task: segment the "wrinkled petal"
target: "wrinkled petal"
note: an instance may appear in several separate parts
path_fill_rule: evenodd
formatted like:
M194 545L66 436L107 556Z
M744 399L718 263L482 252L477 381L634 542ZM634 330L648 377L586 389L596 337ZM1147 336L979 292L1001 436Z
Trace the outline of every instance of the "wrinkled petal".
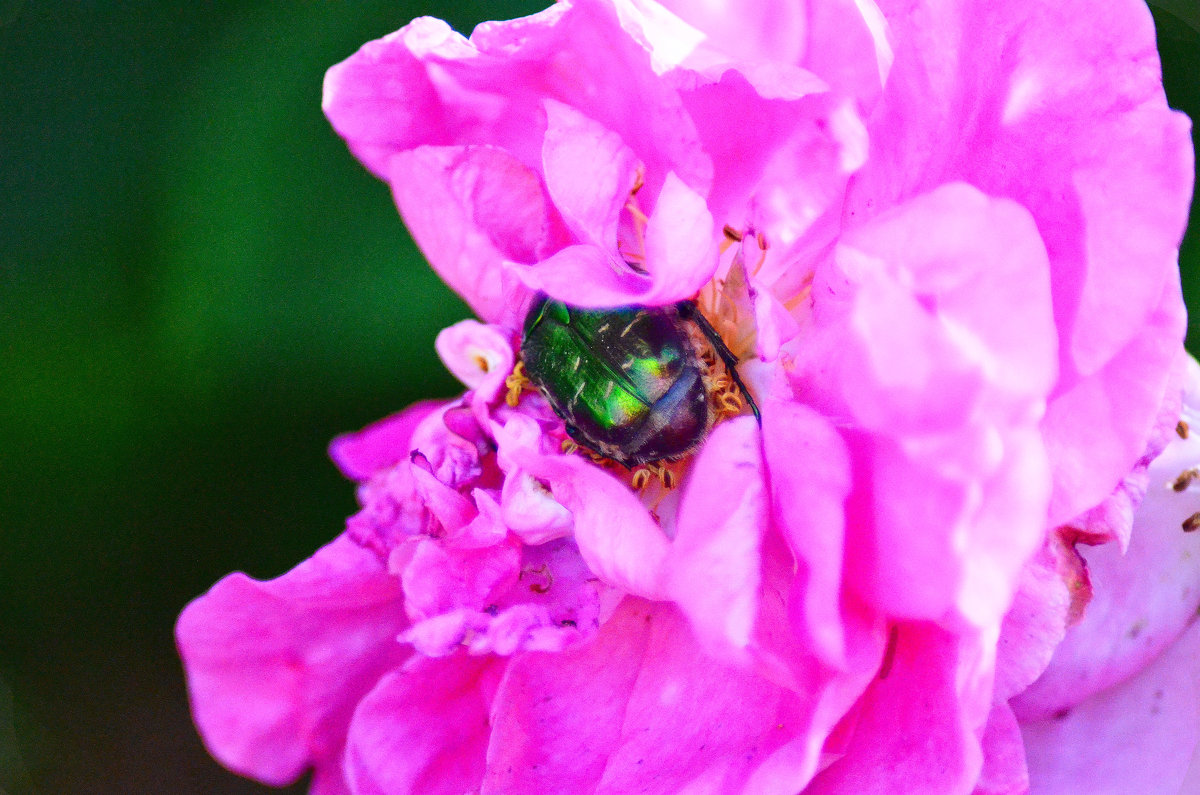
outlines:
M882 104L871 120L871 163L855 178L846 209L861 220L938 182L964 179L990 194L1016 199L1032 213L1050 256L1061 378L1045 424L1055 473L1054 523L1065 521L1103 500L1142 452L1144 439L1162 397L1167 367L1183 333L1183 306L1177 295L1176 250L1183 231L1193 172L1187 118L1168 109L1163 93L1152 18L1144 3L1108 3L1102 13L1083 0L1046 5L1028 0L974 7L958 2L913 6L900 0L881 0L897 53Z
M982 627L1005 613L1022 566L1042 539L1049 493L1046 454L1035 430L1054 378L1054 339L1044 250L1027 214L1011 202L991 199L964 185L951 185L914 200L848 236L814 287L814 319L819 331L804 347L794 347L793 388L828 414L875 433L853 437L856 454L872 466L872 494L860 493L856 501L875 518L873 537L850 541L852 574L881 610L891 615L939 620L952 607ZM1022 323L1011 322L1012 306L1022 306Z

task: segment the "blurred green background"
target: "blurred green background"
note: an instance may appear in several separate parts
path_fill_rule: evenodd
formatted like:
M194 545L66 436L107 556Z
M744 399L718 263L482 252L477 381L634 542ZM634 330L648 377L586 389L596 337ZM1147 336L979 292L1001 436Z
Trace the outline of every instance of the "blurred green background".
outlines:
M181 607L232 569L267 578L285 571L335 534L355 507L352 488L325 458L328 440L420 399L459 391L432 351L435 332L469 313L430 273L398 220L387 189L359 167L319 113L323 70L418 14L436 14L466 32L482 19L517 16L538 9L539 3L356 2L352 3L176 2L37 3L0 0L0 658L0 793L248 793L268 790L227 773L207 757L191 725L171 628ZM1200 17L1190 0L1162 0L1157 13L1168 94L1174 105L1200 118ZM1187 295L1200 296L1200 241L1194 231L1184 246L1183 265ZM1189 340L1200 344L1199 311Z

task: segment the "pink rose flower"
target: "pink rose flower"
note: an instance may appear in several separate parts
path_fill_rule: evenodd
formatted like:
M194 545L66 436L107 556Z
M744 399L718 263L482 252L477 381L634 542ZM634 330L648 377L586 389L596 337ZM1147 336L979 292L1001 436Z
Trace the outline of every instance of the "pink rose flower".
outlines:
M331 457L358 486L361 507L341 536L285 576L263 584L234 573L186 608L176 628L198 726L213 755L236 772L277 785L312 767L314 793L656 793L1085 792L1135 774L1131 754L1150 740L1172 783L1182 783L1200 739L1195 677L1185 664L1200 642L1189 624L1200 601L1189 493L1161 488L1198 462L1196 442L1176 435L1185 383L1196 406L1200 379L1186 364L1176 256L1191 188L1189 124L1164 101L1149 12L1139 3L944 3L855 0L697 4L643 0L574 0L524 19L482 25L466 40L437 20L422 17L329 70L323 107L355 155L391 187L403 217L434 268L479 314L438 336L438 354L469 391L458 401L422 404L333 443ZM761 412L761 424L713 389L720 420L689 459L633 472L571 451L562 422L516 372L523 314L538 293L583 306L660 305L693 298L736 355ZM1153 715L1154 732L1138 739L1130 714ZM1103 720L1106 744L1088 745Z

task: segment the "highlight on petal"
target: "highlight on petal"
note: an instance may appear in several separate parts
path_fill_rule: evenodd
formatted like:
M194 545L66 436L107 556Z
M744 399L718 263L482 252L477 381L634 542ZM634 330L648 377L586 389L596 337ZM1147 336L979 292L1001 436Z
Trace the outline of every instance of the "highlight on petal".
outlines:
M619 215L637 178L638 161L635 155L613 131L604 128L575 109L553 100L546 101L547 128L542 155L547 190L565 221L579 239L595 245L616 248Z

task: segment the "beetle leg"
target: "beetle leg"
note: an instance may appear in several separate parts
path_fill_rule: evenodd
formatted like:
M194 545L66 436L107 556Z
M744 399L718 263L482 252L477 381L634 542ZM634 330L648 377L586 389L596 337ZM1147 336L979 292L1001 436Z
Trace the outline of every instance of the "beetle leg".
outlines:
M728 348L721 337L692 301L683 301L678 304L678 310L681 317L695 322L723 362L730 376L747 401L756 419L761 427L761 414L752 395L741 378L737 370L738 359Z

